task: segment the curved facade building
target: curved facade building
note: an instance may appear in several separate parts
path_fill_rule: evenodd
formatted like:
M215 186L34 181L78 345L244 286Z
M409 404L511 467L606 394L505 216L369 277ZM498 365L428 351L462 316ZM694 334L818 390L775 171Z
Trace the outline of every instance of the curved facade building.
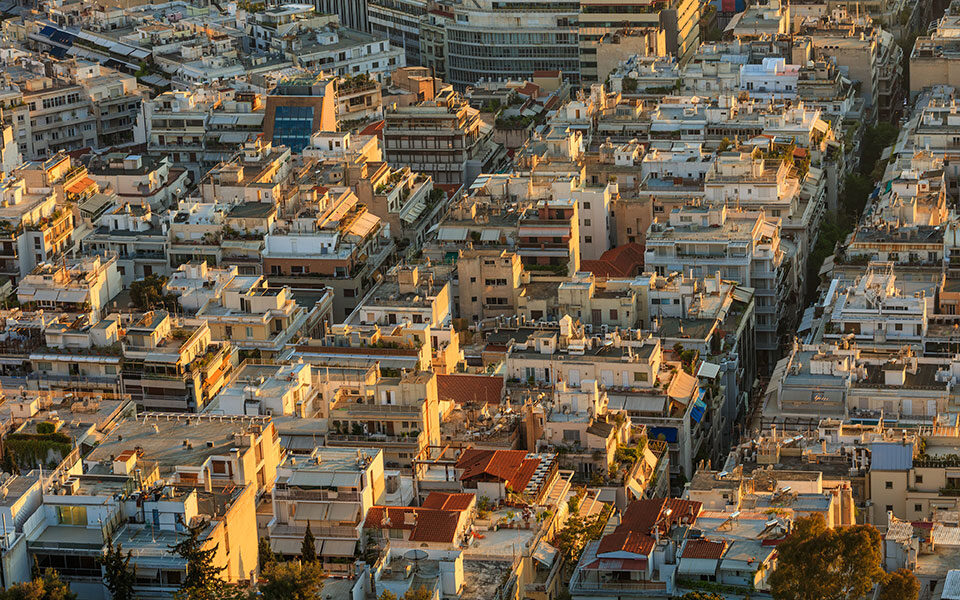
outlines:
M442 53L445 70L445 80L461 90L482 80L527 79L537 70L558 70L578 84L579 64L578 26L579 2L570 0L536 1L467 0L459 4L443 4L445 16L444 39L431 45L434 56Z

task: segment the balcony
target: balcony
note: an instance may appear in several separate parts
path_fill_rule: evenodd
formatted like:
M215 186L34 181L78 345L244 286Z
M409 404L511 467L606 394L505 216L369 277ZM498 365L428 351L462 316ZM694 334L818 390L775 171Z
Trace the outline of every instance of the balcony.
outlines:
M424 435L421 431L417 436L410 435L404 436L381 434L357 435L335 434L328 434L326 439L329 445L345 445L350 446L354 445L383 447L421 445L421 440Z
M283 489L277 488L274 491L274 500L301 500L322 502L327 501L350 502L358 502L361 500L360 493L347 491L341 492L323 489L312 489L290 488Z

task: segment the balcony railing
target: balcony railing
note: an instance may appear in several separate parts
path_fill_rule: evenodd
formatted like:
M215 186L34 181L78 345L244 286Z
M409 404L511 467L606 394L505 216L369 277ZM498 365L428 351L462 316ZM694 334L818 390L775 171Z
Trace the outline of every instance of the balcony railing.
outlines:
M359 502L361 498L359 492L340 492L329 490L318 489L314 490L294 488L283 489L277 488L273 491L275 500L301 500L324 501Z

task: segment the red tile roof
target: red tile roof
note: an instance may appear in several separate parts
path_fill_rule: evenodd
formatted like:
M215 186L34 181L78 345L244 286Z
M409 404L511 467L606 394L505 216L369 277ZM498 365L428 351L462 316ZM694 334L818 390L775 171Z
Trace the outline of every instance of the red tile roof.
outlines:
M368 125L362 130L359 135L375 135L382 138L382 132L384 128L385 124L385 120L381 120Z
M718 541L712 541L701 539L688 540L683 550L682 557L693 559L720 559L726 547L726 543L724 540Z
M467 510L475 498L475 494L465 493L430 492L422 504L422 508L442 509L447 510L460 511Z
M602 538L597 554L600 555L617 552L625 552L642 555L649 555L655 544L655 540L648 535L637 532L623 531L625 532L616 532L607 535Z
M504 382L502 377L482 375L452 374L448 375L437 375L437 388L439 400L452 400L459 404L481 403L492 404L499 404L503 398Z
M526 459L526 451L510 450L484 450L471 448L464 451L460 456L456 465L456 469L463 469L461 480L484 477L500 481L518 491L523 489L529 481L540 462L539 458Z
M443 542L454 543L461 514L460 511L418 507L396 507L374 506L368 510L364 527L370 529L399 529L411 531L409 539L413 541L426 542ZM389 516L389 523L384 523L384 516Z
M633 277L641 272L644 264L644 246L636 243L628 243L605 251L598 260L587 260L581 261L581 271L591 271L596 277Z
M526 96L533 98L538 97L541 87L531 82L528 82L516 90L517 93Z
M693 501L674 499L645 499L631 503L621 517L621 522L612 533L603 537L597 553L601 558L603 554L618 552L628 552L634 554L649 555L654 545L654 527L659 528L662 533L668 532L672 525L683 522L692 525L702 510L702 503Z
M428 509L420 509L417 513L417 522L410 536L410 541L425 542L439 542L454 543L460 516L459 512L455 511Z
M533 77L555 77L560 75L560 70L534 70Z

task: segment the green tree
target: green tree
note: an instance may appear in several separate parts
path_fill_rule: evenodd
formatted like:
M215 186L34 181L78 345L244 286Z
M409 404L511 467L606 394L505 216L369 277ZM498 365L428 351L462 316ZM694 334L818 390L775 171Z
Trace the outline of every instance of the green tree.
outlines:
M612 509L608 506L602 513L593 517L586 518L576 515L570 517L565 525L556 535L554 539L554 544L568 564L575 564L579 559L587 542L601 537L605 526Z
M315 561L309 562L291 561L287 562L275 562L267 566L261 574L259 590L264 600L310 600L319 598L325 576L319 563Z
M258 559L261 571L265 569L267 566L277 562L277 557L272 550L269 538L261 537L258 542Z
M871 525L859 525L836 529L828 529L822 515L814 514L797 520L792 534L778 546L778 561L777 568L770 577L771 592L776 600L858 600L883 579L881 564L882 556L879 533Z
M887 574L882 587L878 600L917 600L919 595L920 588L920 584L914 573L907 569L898 569L897 571Z
M20 471L15 458L9 447L4 443L2 454L0 457L0 470L7 473L16 475L20 473Z
M67 584L61 580L54 569L47 569L41 577L35 577L32 581L10 585L4 590L0 591L0 600L76 600L77 595L71 591Z
M186 561L186 574L176 595L177 600L219 600L229 595L230 591L226 583L220 576L226 566L217 567L212 563L217 550L217 544L211 548L204 548L204 538L203 534L207 527L208 523L202 520L195 525L189 527L185 538L173 546L169 546L170 550Z
M419 589L408 589L404 595L402 600L430 600L433 596L433 591L422 585Z
M170 294L164 294L163 289L167 279L154 273L142 279L132 282L130 286L130 296L133 303L139 310L149 310L158 308L173 311L178 307L177 296Z
M134 590L136 579L135 573L129 566L131 552L124 553L121 544L113 545L112 540L108 537L106 541L107 551L96 560L104 568L104 581L112 600L135 600L136 596Z
M724 600L724 598L716 593L711 593L699 591L693 591L687 593L680 597L680 600Z
M310 522L308 521L301 547L301 560L311 562L317 561L317 556L315 546L315 538L311 530Z

